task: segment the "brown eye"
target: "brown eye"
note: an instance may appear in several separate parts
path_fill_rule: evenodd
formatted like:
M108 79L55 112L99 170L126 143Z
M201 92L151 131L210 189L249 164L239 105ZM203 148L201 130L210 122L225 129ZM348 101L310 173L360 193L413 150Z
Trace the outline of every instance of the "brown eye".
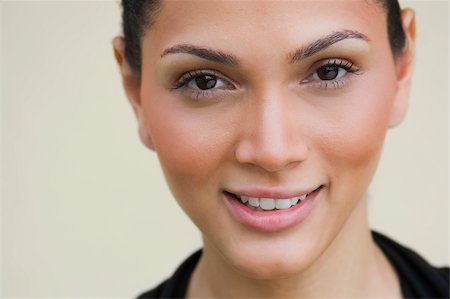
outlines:
M351 75L360 75L360 68L354 66L352 62L348 60L340 58L331 58L319 62L317 62L321 64L317 66L312 66L313 69L309 76L301 81L300 84L312 87L317 87L326 89L330 87L339 88L345 86L348 81L351 77Z
M320 67L317 71L316 70L317 75L320 80L332 80L336 79L339 73L339 71L340 67L336 65L328 65Z
M211 75L203 74L205 75L200 75L195 77L194 79L196 87L199 89L204 90L210 89L215 87L217 83L217 77ZM194 83L194 82L190 81L193 83Z
M180 79L174 84L173 89L179 89L185 92L193 92L203 96L205 95L212 96L217 92L223 92L227 90L235 90L235 85L229 80L225 77L223 77L214 73L216 71L204 70L193 70L195 71L188 72L182 75Z

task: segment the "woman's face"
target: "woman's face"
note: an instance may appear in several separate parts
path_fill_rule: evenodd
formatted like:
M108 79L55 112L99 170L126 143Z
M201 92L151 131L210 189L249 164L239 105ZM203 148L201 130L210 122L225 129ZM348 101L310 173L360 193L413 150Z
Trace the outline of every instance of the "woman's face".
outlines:
M365 209L360 208L377 163L387 129L401 120L407 102L401 95L396 69L387 37L385 14L381 7L369 1L238 1L231 3L227 1L166 1L151 28L147 31L142 44L142 72L139 102L134 103L140 114L142 138L157 154L172 192L180 205L202 232L206 250L217 255L246 275L260 278L283 277L306 269L330 246L343 227L350 231L365 223L352 220ZM235 196L261 198L265 200L250 199L253 203L259 202L265 209L251 209ZM287 209L281 209L285 204L311 192L302 202ZM280 208L273 210L273 202Z

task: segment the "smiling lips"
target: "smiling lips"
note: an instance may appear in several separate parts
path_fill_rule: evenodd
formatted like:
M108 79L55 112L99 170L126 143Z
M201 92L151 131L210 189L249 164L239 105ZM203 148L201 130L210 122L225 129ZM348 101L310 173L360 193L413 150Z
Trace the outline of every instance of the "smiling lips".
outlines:
M251 197L249 196L233 194L239 200L248 207L254 210L265 211L273 210L275 209L279 210L288 209L292 206L296 205L297 203L302 201L306 198L308 194L303 195L290 198L283 199L263 198Z
M235 194L225 191L223 192L225 204L234 219L246 226L264 232L274 232L283 230L294 226L304 220L310 213L315 204L317 198L324 186L322 185L308 193L288 198L281 198L274 194L269 196L280 198L255 197L256 193L252 193L253 196ZM265 193L266 197L269 194Z

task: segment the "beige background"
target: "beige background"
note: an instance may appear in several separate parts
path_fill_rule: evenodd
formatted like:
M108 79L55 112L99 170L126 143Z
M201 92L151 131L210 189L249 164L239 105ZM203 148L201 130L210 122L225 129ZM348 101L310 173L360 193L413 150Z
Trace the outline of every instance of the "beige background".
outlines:
M170 274L180 262L200 245L199 233L177 206L166 186L155 154L146 150L138 140L134 116L125 98L110 44L112 37L120 32L120 12L117 2L107 1L42 2L38 1L20 2L1 2L1 124L2 128L1 233L1 288L3 297L131 297L157 283ZM389 133L380 167L371 188L370 213L372 227L415 249L435 265L448 263L448 36L448 1L415 1L407 4L417 9L418 36L416 69L409 114L403 125Z

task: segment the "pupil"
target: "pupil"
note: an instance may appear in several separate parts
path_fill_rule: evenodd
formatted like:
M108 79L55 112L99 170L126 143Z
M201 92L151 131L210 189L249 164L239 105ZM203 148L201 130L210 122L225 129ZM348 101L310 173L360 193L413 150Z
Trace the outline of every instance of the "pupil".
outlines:
M336 78L338 74L339 68L340 67L334 66L323 66L318 69L317 72L318 77L322 80L332 80Z
M216 84L217 82L217 78L214 77L209 75L203 75L196 77L196 79L195 80L198 87L199 88L203 90L209 89L213 88Z

